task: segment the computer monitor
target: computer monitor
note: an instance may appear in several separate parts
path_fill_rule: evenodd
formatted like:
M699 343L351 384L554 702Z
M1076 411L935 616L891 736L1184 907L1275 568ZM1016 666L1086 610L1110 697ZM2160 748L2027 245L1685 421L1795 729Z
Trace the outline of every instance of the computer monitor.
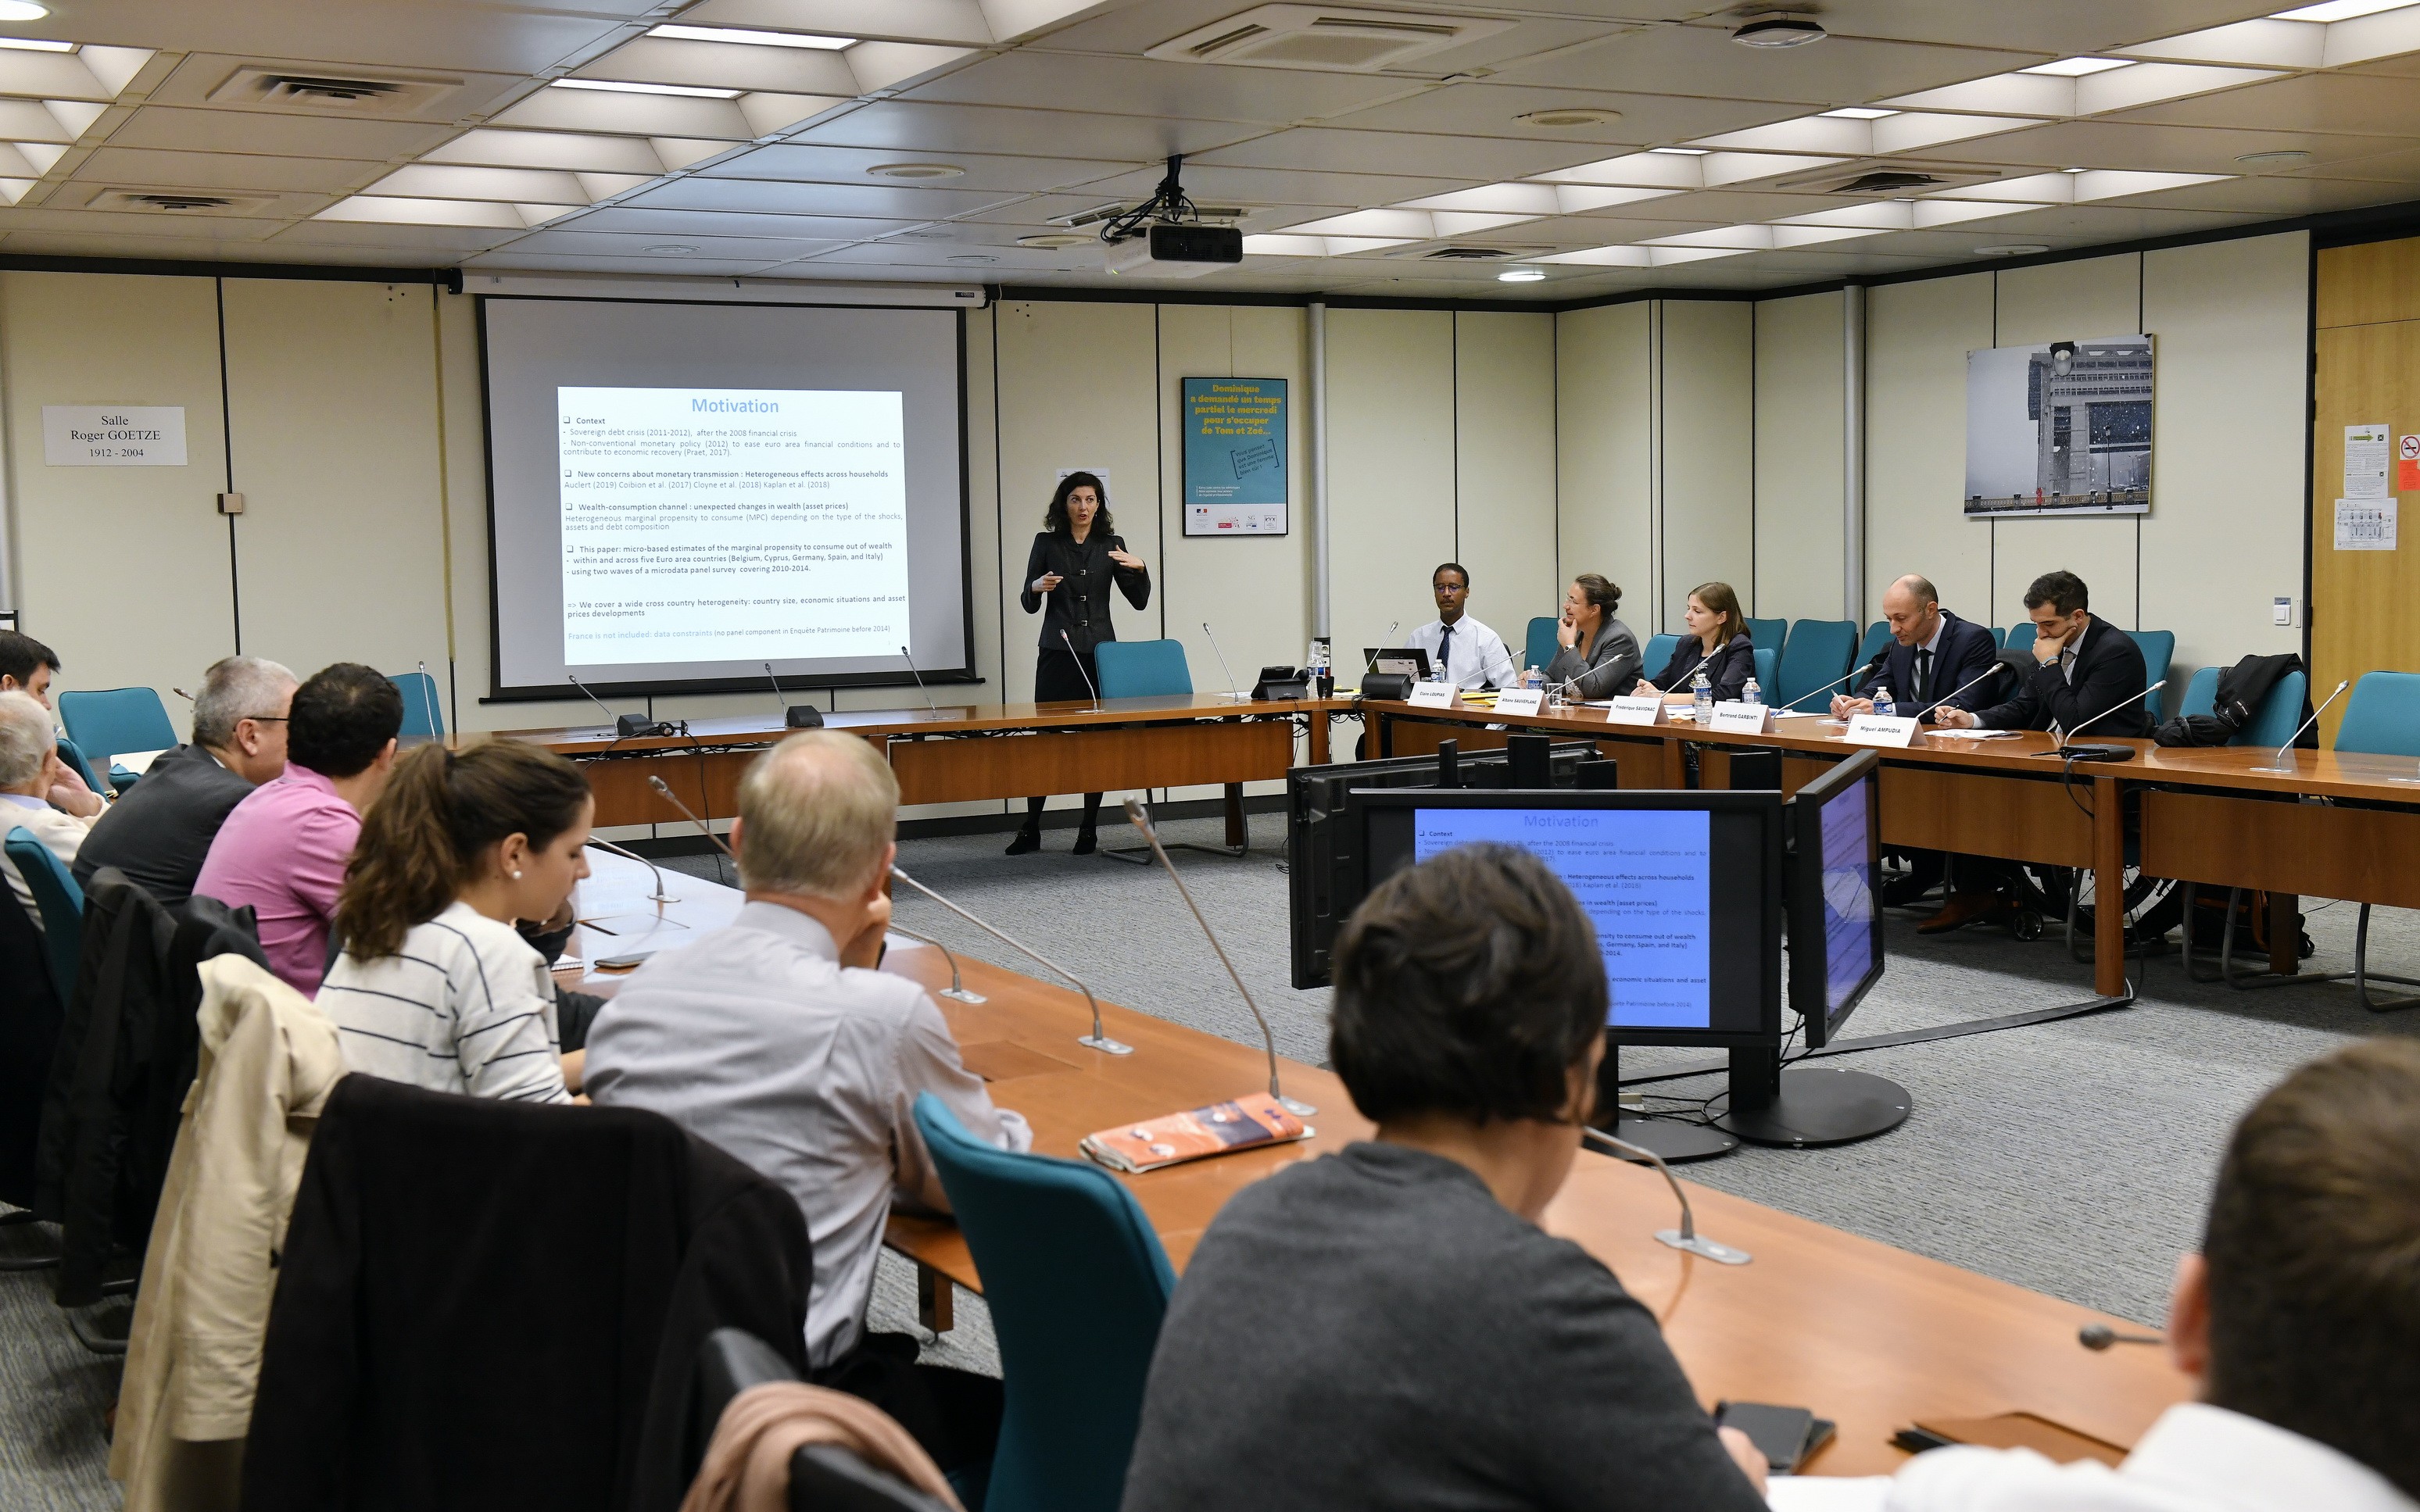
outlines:
M1430 791L1413 790L1352 792L1365 870L1351 904L1394 872L1457 845L1488 840L1519 845L1544 859L1568 885L1596 928L1609 986L1608 1039L1611 1044L1778 1048L1782 1033L1783 804L1778 793L1663 790Z
M1414 676L1424 681L1431 677L1432 666L1428 651L1419 647L1375 647L1364 649L1364 669L1371 672Z
M1880 914L1879 756L1869 749L1834 765L1794 794L1789 805L1792 846L1790 887L1790 1004L1803 1018L1807 1047L1823 1047L1883 974L1885 957Z

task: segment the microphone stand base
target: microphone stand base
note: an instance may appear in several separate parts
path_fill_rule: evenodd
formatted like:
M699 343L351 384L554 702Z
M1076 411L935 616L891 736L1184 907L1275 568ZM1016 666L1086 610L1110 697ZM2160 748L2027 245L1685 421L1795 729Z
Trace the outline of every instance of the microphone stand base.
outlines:
M958 987L939 990L937 996L970 1005L982 1004L987 1000L985 995Z
M1781 1071L1776 1090L1762 1106L1740 1108L1735 1088L1731 1109L1714 1118L1715 1126L1756 1145L1798 1149L1845 1144L1888 1133L1906 1121L1913 1101L1904 1087L1870 1073L1827 1068L1808 1068Z
M1308 1118L1317 1115L1318 1109L1314 1106L1287 1096L1280 1095L1277 1100L1280 1106L1290 1113L1299 1118Z
M1649 1118L1624 1113L1611 1123L1599 1125L1616 1137L1647 1149L1672 1165L1723 1156L1738 1149L1740 1138L1719 1128L1670 1119Z
M1656 1231L1655 1238L1668 1246L1707 1258L1720 1264L1734 1266L1746 1265L1753 1257L1748 1253L1699 1236L1683 1237L1677 1229Z
M1133 1054L1133 1047L1104 1036L1088 1035L1079 1037L1077 1042L1092 1049L1113 1056L1125 1056Z

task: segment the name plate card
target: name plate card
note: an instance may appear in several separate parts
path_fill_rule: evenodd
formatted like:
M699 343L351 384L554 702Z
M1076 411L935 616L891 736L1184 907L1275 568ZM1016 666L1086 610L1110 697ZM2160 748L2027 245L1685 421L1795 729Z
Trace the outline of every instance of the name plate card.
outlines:
M1497 693L1494 711L1499 714L1535 716L1541 714L1544 696L1542 688L1511 689L1507 688Z
M1414 706L1428 708L1450 708L1454 704L1458 690L1456 685L1444 682L1417 683L1412 689L1409 701Z
M1748 703L1742 702L1726 702L1714 704L1707 728L1718 732L1746 734L1770 733L1774 728L1770 707L1761 703Z
M1884 717L1867 713L1854 716L1848 722L1843 738L1847 743L1878 747L1912 748L1923 746L1919 719L1908 717Z
M1606 718L1608 723L1625 725L1652 726L1667 723L1667 706L1661 695L1618 697L1608 702Z

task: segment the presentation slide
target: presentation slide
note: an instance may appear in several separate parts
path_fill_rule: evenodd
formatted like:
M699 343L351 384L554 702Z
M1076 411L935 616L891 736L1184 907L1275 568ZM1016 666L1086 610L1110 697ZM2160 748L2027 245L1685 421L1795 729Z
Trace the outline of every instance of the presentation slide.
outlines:
M768 664L791 698L816 685L911 685L907 648L925 678L946 682L972 671L960 312L954 309L650 302L489 296L480 301L487 384L493 619L492 698L566 698L573 676L612 701L691 691L762 695L768 714L777 711Z
M1711 814L1703 810L1418 810L1414 826L1414 860L1423 862L1457 845L1490 841L1522 847L1544 860L1569 887L1596 929L1611 995L1610 1024L1617 1027L1705 1029L1712 1022L1711 974L1713 932Z
M1874 933L1878 927L1869 853L1868 784L1861 782L1834 797L1824 808L1822 820L1822 887L1825 945L1827 1012L1838 1012L1874 966Z
M565 662L571 665L879 656L908 643L910 634L902 395L896 392L571 388L558 389Z

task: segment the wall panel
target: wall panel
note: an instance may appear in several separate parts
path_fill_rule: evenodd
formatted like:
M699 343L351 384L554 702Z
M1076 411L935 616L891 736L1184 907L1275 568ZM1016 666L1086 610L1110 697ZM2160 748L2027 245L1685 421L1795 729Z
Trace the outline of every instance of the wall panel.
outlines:
M1994 624L1992 604L1992 526L1963 519L1965 352L1992 345L1993 275L1986 273L1874 287L1869 294L1866 407L1867 510L1865 551L1867 619L1877 617L1884 590L1900 576L1918 572L1933 580L1946 606L1967 619Z
M1472 574L1473 589L1468 612L1501 635L1516 658L1522 651L1530 617L1555 614L1563 585L1557 572L1556 317L1546 314L1463 312L1456 315L1457 524L1455 556Z
M1443 311L1331 310L1327 316L1330 520L1337 543L1330 555L1331 626L1341 661L1383 641L1390 623L1399 623L1398 636L1435 616L1428 586L1433 566L1453 554L1455 512L1453 316Z
M1844 559L1842 426L1845 371L1843 338L1844 297L1835 292L1756 303L1754 334L1755 560L1752 583L1734 583L1760 617L1838 619L1855 611L1843 603Z
M1754 406L1753 305L1743 301L1664 301L1662 432L1658 448L1663 463L1660 619L1653 629L1679 633L1688 591L1702 580L1724 580L1742 590L1752 580L1756 560L1752 414Z
M1601 572L1626 589L1623 617L1641 637L1652 633L1652 363L1651 304L1645 301L1570 312L1558 316L1557 359L1559 546L1558 588L1581 572Z

